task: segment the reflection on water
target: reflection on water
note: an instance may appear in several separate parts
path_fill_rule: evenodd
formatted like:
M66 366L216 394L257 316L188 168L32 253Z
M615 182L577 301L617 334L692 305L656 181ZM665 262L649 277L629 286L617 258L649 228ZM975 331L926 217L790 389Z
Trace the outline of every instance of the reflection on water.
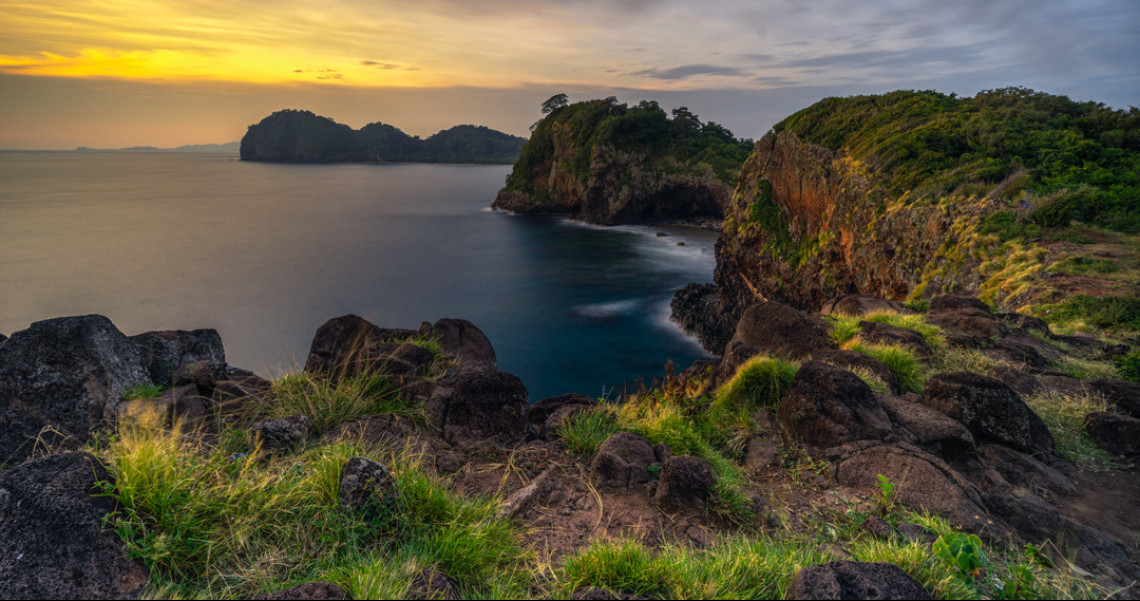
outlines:
M596 396L620 382L657 376L670 356L683 366L704 353L666 319L672 290L688 282L712 279L714 234L688 228L592 227L554 218L515 216L485 210L510 169L502 166L409 165L280 165L244 163L229 155L37 153L0 153L0 290L0 332L9 334L38 319L86 313L104 313L128 334L154 329L213 327L221 332L231 364L276 374L303 361L314 330L329 317L353 312L379 325L410 327L445 316L470 319L491 337L503 368L522 377L534 400L570 391Z

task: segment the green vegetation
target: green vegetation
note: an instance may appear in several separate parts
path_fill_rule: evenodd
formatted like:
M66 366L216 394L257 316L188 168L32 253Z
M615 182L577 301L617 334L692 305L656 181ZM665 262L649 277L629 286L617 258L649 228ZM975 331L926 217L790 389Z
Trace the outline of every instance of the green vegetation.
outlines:
M497 504L491 499L466 499L420 471L417 457L399 449L367 448L357 444L337 443L308 449L294 455L268 456L249 446L248 437L235 430L225 431L217 448L195 442L178 432L122 426L104 453L116 481L112 492L122 507L114 528L127 543L131 555L149 568L158 597L248 597L274 592L305 582L328 579L347 587L355 598L399 597L405 595L411 572L420 567L438 568L457 581L466 594L501 598L525 596L527 553L519 547L510 524L494 517ZM399 501L391 513L369 521L339 507L338 492L341 470L349 458L361 455L383 463L392 471L400 490Z
M576 412L568 417L557 430L557 436L571 451L583 456L593 455L607 438L621 430L616 415L609 408L596 408Z
M1053 436L1058 450L1063 456L1083 469L1090 471L1105 471L1117 469L1118 464L1111 454L1105 451L1089 438L1083 429L1086 416L1090 413L1109 410L1109 404L1102 398L1092 394L1070 395L1055 392L1033 394L1024 399L1027 405L1045 422Z
M887 344L866 344L857 338L844 345L845 349L856 351L876 359L885 364L897 379L904 390L917 393L922 393L925 379L925 373L918 359L911 350L899 345Z
M861 316L826 316L833 325L831 337L839 345L845 344L856 337L861 332L860 323L864 321L875 323L883 323L913 330L921 335L932 350L937 351L945 347L945 335L943 329L928 323L922 314L904 314L887 311L875 311Z
M589 174L589 165L597 147L609 146L622 152L646 154L655 167L667 172L708 172L727 184L734 185L737 172L752 149L752 141L736 139L729 130L713 122L703 123L684 106L673 110L671 119L656 101L643 101L633 107L611 98L567 104L565 95L556 95L543 104L544 118L534 125L532 133L506 183L506 190L529 192L539 195L540 190L532 190L532 180L536 172L547 172L554 159L554 137L565 138L574 153L562 167L584 182Z
M984 91L969 99L927 91L898 91L882 95L828 98L792 115L774 127L776 132L793 132L806 142L846 152L876 169L887 192L895 196L908 195L911 202L950 195L992 194L1008 201L1023 218L1011 212L989 218L988 227L997 232L1000 226L1012 226L1011 236L1034 236L1034 229L1064 226L1075 220L1121 231L1140 231L1140 110L1115 110L1096 102L1080 102L1019 87Z
M1105 297L1095 297L1084 295L1077 295L1059 304L1037 306L1037 313L1050 324L1071 325L1077 322L1105 330L1140 330L1140 298L1123 296Z
M1124 379L1136 382L1140 382L1140 352L1134 352L1116 360L1116 366L1120 375Z
M1121 269L1112 261L1101 258L1094 258L1079 256L1073 256L1052 266L1049 270L1071 275L1086 276L1094 276L1118 272Z
M988 563L987 557L982 549L982 543L976 535L956 532L940 536L932 545L932 553L946 564L958 570L962 576L976 577Z
M511 164L517 159L526 140L481 126L459 125L439 132L425 139L410 136L392 125L376 122L357 130L307 111L283 110L274 113L249 128L241 143L241 160L284 162L382 162L395 161L418 162Z
M149 383L138 383L124 391L121 398L126 401L155 398L161 395L168 387Z
M262 408L267 417L285 417L299 414L309 416L318 432L323 432L336 426L368 415L390 413L396 413L417 417L422 411L401 395L399 389L383 375L367 372L333 383L324 378L302 372L284 376L274 383L273 394L274 402Z
M758 409L774 410L798 370L798 364L780 359L758 356L750 359L739 367L731 380L719 388L714 397L711 406L712 411L724 415L737 415L739 419L746 418Z

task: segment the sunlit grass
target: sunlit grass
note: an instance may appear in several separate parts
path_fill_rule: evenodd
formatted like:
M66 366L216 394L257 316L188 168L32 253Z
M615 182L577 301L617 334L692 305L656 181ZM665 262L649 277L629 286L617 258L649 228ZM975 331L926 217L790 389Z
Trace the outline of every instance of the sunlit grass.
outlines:
M1102 397L1092 394L1071 395L1055 392L1041 392L1024 398L1026 404L1045 422L1053 436L1059 452L1068 459L1083 469L1091 471L1107 471L1117 469L1118 464L1113 456L1096 445L1083 430L1085 419L1089 413L1109 410L1109 405Z

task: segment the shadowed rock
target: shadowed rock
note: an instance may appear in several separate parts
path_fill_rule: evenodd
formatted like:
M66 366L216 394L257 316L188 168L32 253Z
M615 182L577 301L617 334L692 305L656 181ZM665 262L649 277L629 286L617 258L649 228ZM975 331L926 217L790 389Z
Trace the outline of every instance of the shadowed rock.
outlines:
M835 349L836 345L830 336L831 326L819 316L800 311L790 306L774 301L769 301L754 305L745 310L738 323L734 339L755 347L764 353L790 359L803 359L826 349Z
M212 329L198 329L190 331L179 330L147 332L130 338L146 353L147 368L152 382L162 385L171 385L176 370L203 360L218 369L223 369L226 364L225 354L221 338L217 331Z
M227 366L217 364L209 360L203 359L178 368L173 374L172 385L178 387L193 383L203 397L210 398L217 383L229 378Z
M264 448L272 450L289 450L299 447L309 440L313 433L314 426L312 421L308 416L302 415L290 416L290 417L260 420L254 423L251 428L255 440L261 443Z
M851 372L816 361L808 361L801 366L778 405L779 420L785 429L811 446L828 447L865 439L884 440L892 431L890 420L869 387Z
M885 600L934 599L917 581L911 578L899 567L889 563L875 563L844 561L838 561L804 568L796 574L785 598L800 600L816 599L825 600L854 599Z
M453 600L461 598L458 586L454 581L438 571L428 568L424 568L417 572L413 578L408 590L407 599L414 600Z
M976 456L977 452L974 438L963 424L919 403L896 397L879 396L878 400L893 421L914 435L916 443L933 453L947 459L966 459Z
M648 483L651 478L647 468L658 460L652 445L644 437L628 432L620 432L612 435L603 442L591 463L590 471L595 484L600 490L621 491Z
M399 496L396 480L384 466L366 458L356 457L349 460L343 468L339 489L339 501L343 507L368 515L382 514L393 510L398 500Z
M0 599L103 599L138 598L149 579L146 569L128 558L126 546L113 531L104 528L104 518L116 509L115 500L103 494L97 482L112 482L111 476L99 461L87 453L67 453L34 460L0 474L0 539L4 547L0 554Z
M1133 417L1140 418L1140 383L1129 382L1121 380L1114 380L1098 379L1087 382L1093 389L1101 394L1109 401L1116 405L1120 410Z
M1114 454L1129 456L1140 456L1140 419L1108 412L1095 412L1087 415L1083 430L1102 448Z
M926 381L924 404L964 424L976 438L996 442L1026 452L1045 453L1055 450L1054 440L1045 423L1020 399L1015 392L999 380L967 372L957 372L934 375Z
M448 390L446 400L432 403L443 406L439 409L444 438L449 441L490 439L508 445L522 441L526 434L528 399L526 387L517 376L488 367L471 369L462 369L457 375L453 386Z
M550 438L569 416L579 411L591 408L598 404L597 400L580 394L572 393L540 400L529 407L527 416L528 426L541 438Z
M414 336L416 331L401 329L386 329L378 327L356 315L346 315L328 320L315 333L305 365L305 372L323 375L334 380L353 376L365 370L375 369L380 361L390 356L398 346L394 341Z
M663 462L660 481L654 496L655 502L667 511L682 511L688 509L700 509L704 507L717 480L715 472L707 462L699 458L690 456L673 456Z
M1077 492L1077 487L1071 479L1055 469L1026 454L1003 445L987 444L978 447L980 461L987 469L996 471L1007 482L1013 486L1035 491L1049 491L1061 494L1072 494Z
M470 322L462 319L445 318L437 321L432 327L432 335L437 337L442 351L458 358L461 364L466 368L482 367L497 368L497 358L491 343L484 333Z
M119 331L106 317L94 315L46 320L33 323L29 329L14 333L0 348L0 409L11 408L52 426L80 440L86 440L89 430L102 424L105 416L114 414L124 392L138 383L151 383L145 355L136 343ZM17 448L0 448L0 458L15 457Z
M931 349L925 338L918 332L908 328L877 322L864 321L859 323L861 331L860 337L867 342L897 345L907 347L923 356L929 356Z
M163 427L169 427L181 420L186 427L193 428L201 424L207 414L209 401L200 394L195 384L187 384L179 387L169 389L152 398L135 399L121 402L116 409L116 419L120 421L129 420L157 425Z
M932 299L927 316L929 322L942 327L951 329L969 338L986 340L1008 334L1008 328L990 312L989 306L974 297L947 295Z
M897 501L912 509L930 511L942 516L967 531L981 533L988 525L980 496L974 487L944 462L936 457L908 444L876 446L859 452L837 464L836 477L840 484L873 489L878 485L878 475L883 475L895 485L894 493Z

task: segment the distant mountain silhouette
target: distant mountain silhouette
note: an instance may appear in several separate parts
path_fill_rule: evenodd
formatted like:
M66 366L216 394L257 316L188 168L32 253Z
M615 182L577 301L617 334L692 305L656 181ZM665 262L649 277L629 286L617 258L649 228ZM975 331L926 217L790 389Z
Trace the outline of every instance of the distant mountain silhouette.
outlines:
M408 135L392 125L379 122L371 123L358 130L307 111L287 109L273 113L249 128L240 145L241 160L253 161L309 163L348 162L422 162L512 164L518 159L526 140L482 126L460 125L439 132L425 139Z
M211 153L231 153L238 152L240 148L240 143L236 141L222 144L205 144L185 145L173 148L161 148L149 146L138 146L114 149L100 149L83 146L77 147L75 151L88 152L188 152Z

